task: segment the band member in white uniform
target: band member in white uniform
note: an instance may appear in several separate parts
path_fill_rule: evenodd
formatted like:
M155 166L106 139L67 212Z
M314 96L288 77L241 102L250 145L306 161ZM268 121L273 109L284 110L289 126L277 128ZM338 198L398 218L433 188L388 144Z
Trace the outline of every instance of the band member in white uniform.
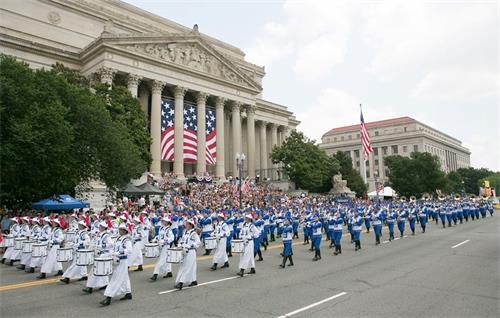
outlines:
M62 264L59 262L57 262L57 250L64 239L64 235L62 230L60 227L61 225L59 219L53 219L51 223L52 223L52 231L49 243L51 246L47 256L41 268L41 274L36 278L42 279L46 278L46 274L51 273L57 270L56 276L59 276L63 274L62 268Z
M48 243L48 241L51 235L52 231L50 224L49 226L50 221L49 217L45 217L44 219L43 217L43 226L39 232L37 237L36 240L37 243ZM30 269L26 271L29 273L34 273L36 267L41 267L45 261L46 257L47 256L42 256L40 257L32 257L31 256ZM39 218L37 222L40 222Z
M197 276L196 250L201 244L200 239L194 228L196 224L195 219L190 219L185 222L185 231L183 235L178 244L179 247L183 248L184 252L184 258L179 268L176 278L176 283L175 287L181 290L184 284L189 283L189 286L197 286Z
M87 280L87 266L78 266L76 263L76 257L73 257L72 263L66 270L63 275L63 279L59 281L69 284L70 279L77 279L80 281ZM73 244L73 248L75 251L83 249L88 249L90 245L91 240L87 230L86 222L82 220L77 223L78 227L78 231Z
M142 251L146 242L147 244L148 237L148 233L142 225L139 218L135 217L134 220L135 224L132 233L131 237L133 244L132 252L128 259L128 266L139 266L133 271L143 271L143 256Z
M32 235L31 233L31 229L29 224L31 219L27 216L26 216L21 219L25 222L21 225L21 234L23 238L24 236L27 240L31 240ZM17 268L17 269L24 270L27 264L29 264L31 260L31 253L24 253L23 250L20 256L20 264Z
M162 217L162 226L159 231L157 238L157 242L158 242L161 250L160 255L155 266L154 270L153 275L150 279L155 282L158 276L159 275L163 275L164 278L172 277L171 263L167 263L168 248L170 248L174 241L175 237L171 228L172 221L168 216Z
M42 228L41 226L43 222L41 217L37 218L33 218L34 224L31 229L31 234L30 239L34 242L38 242L42 232ZM26 273L32 273L34 272L34 268L30 267L33 261L32 254L30 253L25 253L29 256L24 264L21 262L25 269L26 268ZM21 270L23 268L17 267Z
M110 234L107 233L107 228L108 226L106 221L101 221L98 226L99 232L97 237L97 241L95 246L97 255L100 257L108 257L113 249L113 241L111 238ZM95 276L92 271L91 274L87 281L86 288L82 290L87 293L92 293L94 288L105 289L109 282L109 276Z
M217 222L215 226L214 235L217 241L217 246L214 254L212 270L216 270L219 263L224 265L220 268L225 268L229 267L228 256L226 252L227 242L227 238L230 234L229 226L225 223L224 218L225 217L223 213L218 213L217 218Z
M13 237L14 238L20 237L21 233L21 228L19 224L20 223L20 219L16 217L12 218L11 217L12 224L9 231L9 235ZM15 257L15 250L14 246L10 247L7 247L6 251L4 253L3 257L1 261L2 265L6 260L10 260L9 266L13 266L14 261L17 259L13 258L14 255Z
M240 270L238 274L242 278L246 269L250 268L250 274L256 274L255 268L254 251L254 243L253 239L258 237L257 229L253 223L252 224L253 217L250 213L245 216L245 221L243 225L240 233L240 237L244 242L244 251L240 257L239 266Z
M127 224L121 223L118 229L120 237L118 238L113 250L113 254L118 260L118 264L114 266L112 275L109 283L104 292L105 299L99 303L104 306L110 305L112 297L119 295L125 295L119 300L125 300L132 299L131 286L128 271L128 258L132 252L132 243L129 234L129 230Z

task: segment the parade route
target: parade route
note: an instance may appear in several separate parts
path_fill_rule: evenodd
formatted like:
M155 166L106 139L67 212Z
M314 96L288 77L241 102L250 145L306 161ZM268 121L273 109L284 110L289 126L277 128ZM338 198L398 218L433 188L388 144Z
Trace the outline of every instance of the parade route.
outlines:
M333 256L333 250L328 248L329 242L322 241L322 260L311 262L313 254L299 239L294 241L294 267L279 268L281 244L277 242L264 253L264 262L256 262L256 274L236 277L238 256L230 257L230 268L214 271L210 270L211 256L198 256L198 287L174 291L174 284L177 265L173 269L175 277L149 282L153 265L149 260L143 272L130 272L133 296L133 301L113 300L111 306L102 309L98 303L103 298L101 290L87 296L80 290L85 287L85 282L71 282L68 286L51 277L43 281L33 280L35 276L4 265L0 266L0 297L2 305L0 314L4 317L43 317L74 316L84 312L86 316L131 317L167 316L200 317L402 317L452 316L457 317L495 317L499 316L500 221L498 215L444 229L430 221L426 234L422 234L418 225L416 235L375 246L373 232L361 234L362 250L355 252L348 235L343 235L343 248L341 256ZM388 237L384 229L383 240Z

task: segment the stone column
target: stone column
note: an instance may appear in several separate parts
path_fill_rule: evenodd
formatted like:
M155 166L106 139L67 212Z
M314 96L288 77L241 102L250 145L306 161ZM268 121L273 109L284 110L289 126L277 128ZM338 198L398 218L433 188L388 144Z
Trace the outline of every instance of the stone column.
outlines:
M277 128L278 128L276 124L271 124L271 146L270 150L272 154L272 151L273 147L277 145ZM273 171L272 172L272 180L277 179L277 173L278 165L276 164L272 164Z
M196 174L204 174L206 171L206 116L206 101L209 95L200 91L197 95L197 157Z
M141 79L141 77L137 75L133 74L129 74L127 78L127 87L133 97L137 98L138 92L138 86Z
M247 125L248 147L248 153L247 157L248 161L247 168L248 166L248 176L253 179L255 179L255 168L256 164L255 147L255 106L251 105L247 109Z
M184 122L184 97L187 89L183 87L177 86L174 91L175 100L174 137L174 174L176 174L177 178L182 179L184 178L184 171L183 148Z
M385 168L384 157L382 147L380 147L378 148L379 160L379 180L382 182L380 183L384 183L385 177Z
M152 91L151 114L151 125L150 134L152 141L150 150L152 157L152 161L151 165L150 172L156 176L161 176L161 96L164 83L160 81L154 80L152 84Z
M353 169L357 169L356 162L356 160L354 150L350 150L350 155L352 163L352 165Z
M224 130L224 123L225 119L224 108L225 99L221 97L217 97L216 102L216 177L220 180L225 180L225 147L224 149L225 144L224 139L225 141Z
M267 153L266 132L266 127L267 123L264 121L260 121L260 154L261 168L262 172L261 174L261 178L265 178L267 175L267 163L268 157Z
M108 67L104 67L99 68L98 72L100 76L101 83L105 83L110 85L111 87L113 81L114 75L116 71L113 69Z
M234 102L232 106L232 131L233 137L233 154L234 156L239 153L241 153L241 125L240 108L241 104L238 102ZM233 173L233 177L239 177L239 172L235 157L231 159L233 163L232 167Z

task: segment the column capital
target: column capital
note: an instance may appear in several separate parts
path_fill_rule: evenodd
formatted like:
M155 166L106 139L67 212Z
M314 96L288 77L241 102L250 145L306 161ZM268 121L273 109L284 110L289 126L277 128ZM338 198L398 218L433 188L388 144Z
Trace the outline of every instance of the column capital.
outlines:
M134 74L128 74L127 79L127 85L130 86L130 85L137 86L142 79L142 77L138 75Z
M198 104L202 103L206 103L207 99L209 96L209 94L207 93L202 92L198 92L196 95L197 101Z
M268 122L263 120L259 120L258 123L259 121L260 126L265 128L267 126Z
M175 98L184 98L185 95L187 91L187 88L180 86L176 86L174 90L174 94Z
M241 106L242 104L241 103L237 101L233 101L232 105L231 106L233 114L234 112L238 112L241 110Z
M254 105L248 105L247 104L246 109L247 114L251 114L249 113L255 114L256 106Z
M164 82L157 80L153 80L151 87L152 89L152 93L155 94L161 94L162 91L165 84Z
M115 73L116 73L116 70L112 68L103 66L99 68L98 68L97 72L99 75L101 79L101 81L112 81Z
M224 103L225 105L226 99L223 97L218 97L220 96L216 97L216 109L223 108L224 108Z

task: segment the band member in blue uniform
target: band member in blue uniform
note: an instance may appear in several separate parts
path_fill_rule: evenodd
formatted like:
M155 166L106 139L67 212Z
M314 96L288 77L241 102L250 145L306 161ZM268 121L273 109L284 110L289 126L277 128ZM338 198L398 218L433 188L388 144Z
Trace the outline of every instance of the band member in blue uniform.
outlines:
M342 228L344 222L339 212L336 212L333 220L334 222L333 231L333 235L335 243L335 250L334 255L338 255L342 252L341 248Z
M417 220L417 209L416 207L412 207L408 215L408 220L410 229L412 233L412 235L415 235L415 225Z
M361 249L360 235L362 230L363 219L362 218L358 213L356 210L352 219L352 225L353 235L355 246L355 251L357 251Z
M299 225L300 215L297 210L293 215L292 223L292 227L293 233L292 239L299 239L299 237L298 231Z
M406 210L404 209L400 211L397 219L397 223L398 229L400 233L400 237L403 238L404 234L405 226L407 215L408 214Z
M391 209L388 213L387 220L387 224L389 232L389 241L392 241L394 238L394 225L396 221L397 217L397 214L392 210Z
M314 261L320 260L321 258L320 246L322 234L322 224L319 217L319 213L315 215L314 220L311 226L312 230L312 241L315 253L313 260Z
M380 240L382 229L382 218L383 218L380 211L378 211L372 214L372 222L374 230L376 241L376 243L374 244L378 245L380 244Z
M280 266L281 268L285 268L285 265L288 258L289 261L289 265L287 266L292 266L294 265L292 257L293 253L292 246L292 236L293 228L290 224L290 219L286 218L284 221L282 232L283 251L282 254L283 258L282 263Z
M335 223L334 216L335 212L333 210L330 212L330 216L328 218L328 226L327 231L328 229L329 236L331 240L329 247L330 248L332 248L336 243L334 237L334 231Z
M422 229L422 233L425 233L427 220L427 215L426 213L427 209L425 208L423 209L421 209L419 215L420 221L420 225Z
M446 211L445 207L438 207L438 211L439 215L440 218L442 223L442 227L445 228L446 222ZM437 225L437 220L436 223Z

